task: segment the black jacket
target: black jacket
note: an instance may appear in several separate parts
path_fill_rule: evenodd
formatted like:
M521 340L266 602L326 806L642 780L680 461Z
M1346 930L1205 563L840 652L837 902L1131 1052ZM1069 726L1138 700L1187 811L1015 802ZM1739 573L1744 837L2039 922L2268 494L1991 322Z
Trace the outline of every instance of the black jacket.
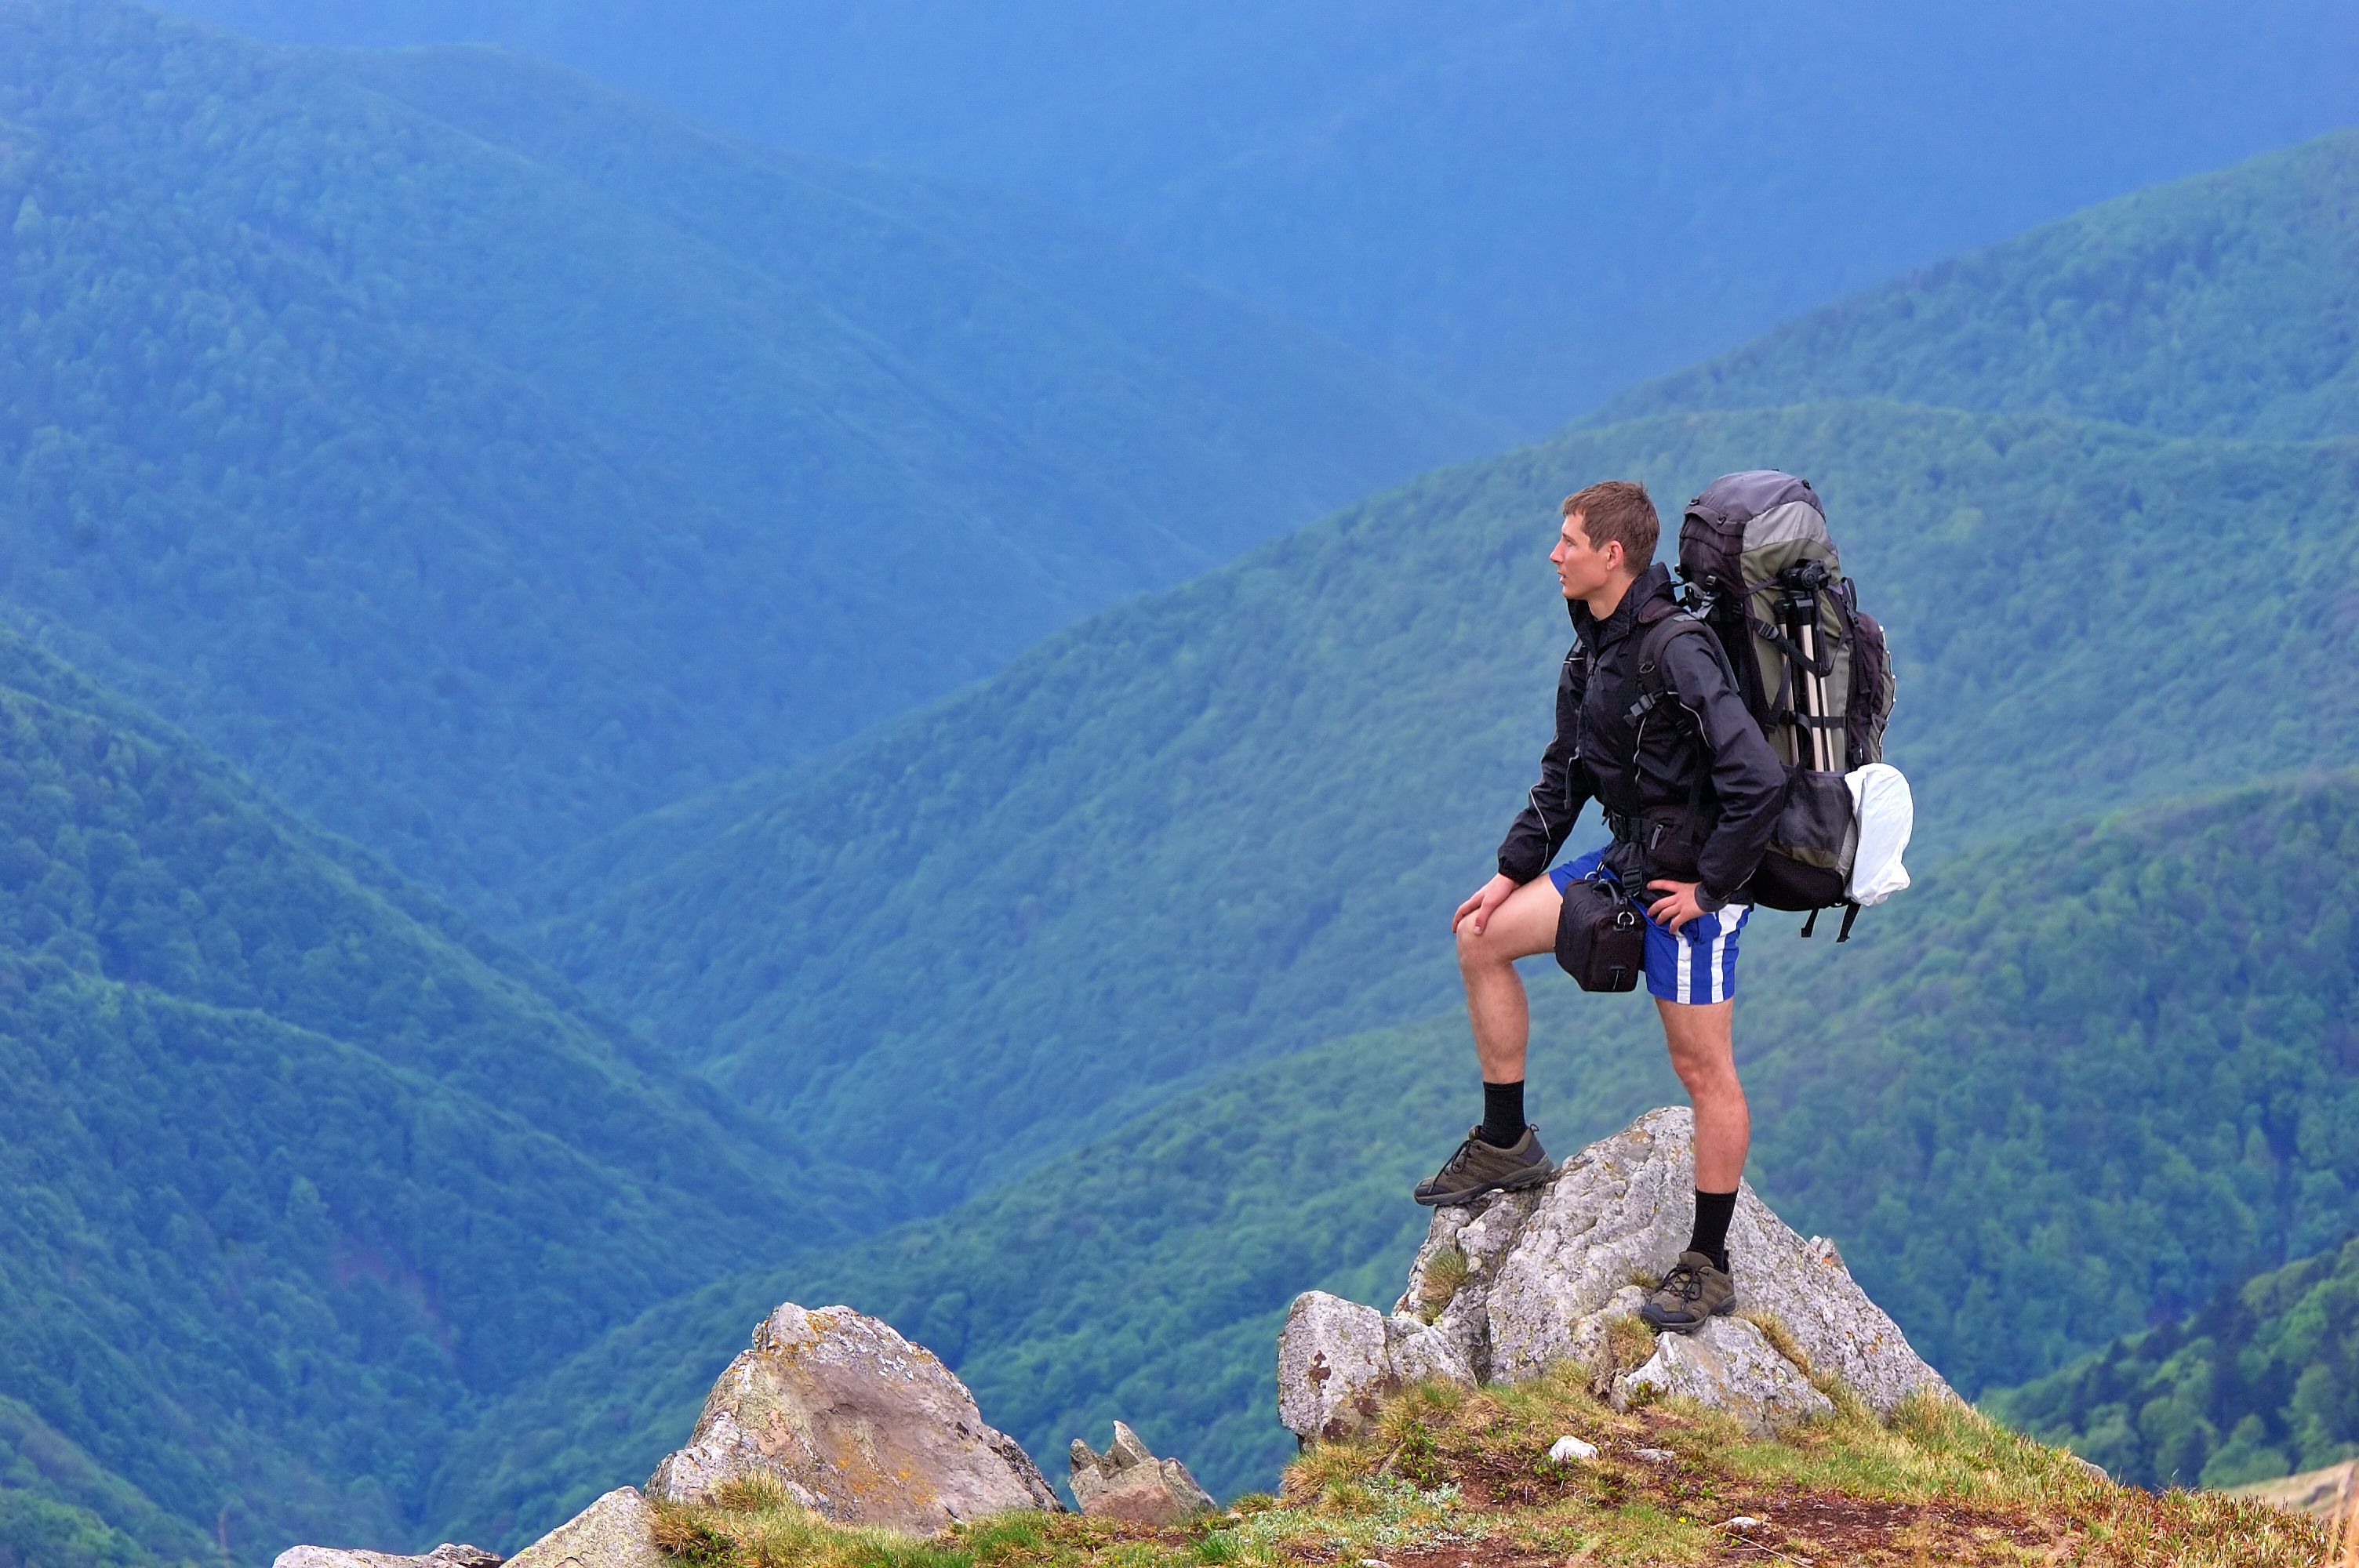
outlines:
M1739 899L1758 865L1785 799L1786 772L1745 704L1717 639L1708 632L1672 636L1663 648L1661 671L1677 700L1661 702L1634 722L1640 613L1651 601L1673 598L1669 568L1657 563L1636 579L1613 613L1601 622L1578 600L1568 603L1577 637L1563 664L1556 697L1556 734L1542 758L1541 774L1499 849L1498 871L1521 884L1540 876L1561 849L1585 803L1595 797L1616 823L1617 852L1608 862L1627 881L1635 872L1698 881L1707 908ZM1700 808L1691 826L1686 815L1701 778ZM1669 824L1669 834L1653 834L1640 824Z

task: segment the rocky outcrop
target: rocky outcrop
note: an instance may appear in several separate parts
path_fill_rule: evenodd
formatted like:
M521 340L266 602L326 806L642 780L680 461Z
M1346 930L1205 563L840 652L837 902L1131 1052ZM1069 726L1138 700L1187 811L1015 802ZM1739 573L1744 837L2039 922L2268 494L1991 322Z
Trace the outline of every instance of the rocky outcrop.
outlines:
M444 1542L427 1554L413 1556L363 1550L298 1545L277 1554L273 1568L500 1568L504 1561L498 1554L470 1545Z
M637 1489L625 1487L606 1493L569 1521L539 1539L509 1560L510 1568L669 1568L667 1560L655 1545L648 1505Z
M950 1524L1011 1509L1059 1510L1061 1506L1037 1467L1016 1442L984 1423L968 1389L932 1353L906 1340L888 1325L839 1305L810 1312L789 1302L772 1312L713 1387L687 1446L664 1459L648 1482L648 1496L680 1502L704 1502L732 1479L761 1477L775 1482L793 1500L838 1523L872 1525L926 1535Z
M1106 1453L1098 1454L1081 1439L1074 1439L1070 1449L1071 1491L1082 1515L1156 1526L1174 1524L1215 1508L1214 1501L1179 1459L1155 1457L1126 1424L1118 1421L1114 1425L1114 1440Z
M1837 1378L1882 1415L1919 1390L1947 1392L1947 1386L1853 1280L1831 1242L1800 1238L1744 1187L1728 1240L1745 1321L1719 1323L1680 1344L1665 1336L1643 1367L1616 1372L1609 1348L1614 1320L1634 1315L1643 1297L1636 1281L1660 1277L1683 1250L1693 1212L1690 1113L1678 1107L1651 1112L1620 1133L1584 1148L1542 1186L1437 1211L1391 1314L1315 1292L1298 1299L1279 1341L1280 1419L1303 1440L1341 1435L1363 1421L1385 1390L1419 1377L1468 1382L1520 1380L1564 1359L1590 1366L1624 1402L1648 1391L1688 1394L1765 1429L1830 1407L1811 1379Z

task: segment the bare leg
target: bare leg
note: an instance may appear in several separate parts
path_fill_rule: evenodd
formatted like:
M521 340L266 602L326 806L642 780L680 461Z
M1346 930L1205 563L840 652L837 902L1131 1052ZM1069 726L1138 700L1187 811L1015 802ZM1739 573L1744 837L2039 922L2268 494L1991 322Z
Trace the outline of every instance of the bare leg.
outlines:
M1474 935L1471 921L1461 924L1458 939L1459 959L1467 996L1469 1013L1484 1078L1490 1083L1513 1083L1524 1079L1529 1030L1528 1007L1524 986L1514 967L1516 959L1553 951L1561 896L1545 874L1516 889L1493 914L1483 935Z
M1687 1089L1693 1108L1695 1129L1695 1185L1702 1192L1729 1192L1738 1187L1749 1151L1749 1108L1733 1061L1733 999L1712 1004L1683 1005L1657 1000L1673 1068Z

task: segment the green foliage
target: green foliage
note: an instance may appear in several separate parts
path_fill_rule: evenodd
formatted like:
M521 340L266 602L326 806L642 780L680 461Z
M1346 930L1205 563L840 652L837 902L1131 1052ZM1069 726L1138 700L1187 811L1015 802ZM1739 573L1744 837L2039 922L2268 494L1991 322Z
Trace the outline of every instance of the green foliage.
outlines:
M2056 1367L2179 1303L2359 1226L2359 1092L2349 1019L2359 1015L2359 778L2345 775L2036 834L1919 873L1919 886L1866 917L1852 944L1799 944L1762 916L1747 931L1739 1056L1756 1114L1755 1179L1791 1224L1836 1238L1851 1268L1929 1357L1968 1391ZM1406 1197L1462 1128L1473 1073L1462 1017L1445 1014L1418 1025L1340 1039L1197 1087L941 1217L669 1303L486 1415L451 1466L481 1487L451 1502L460 1525L522 1498L526 1517L553 1517L552 1488L645 1468L679 1442L727 1350L778 1300L840 1301L884 1316L951 1361L995 1420L1039 1454L1121 1417L1219 1490L1265 1485L1293 1444L1274 1420L1270 1349L1288 1302L1310 1287L1389 1306L1428 1216ZM1579 993L1536 964L1533 1112L1559 1156L1679 1096L1647 1007ZM506 1456L510 1433L549 1428L570 1433L564 1464L544 1474Z
M2359 1240L2293 1263L2219 1292L2201 1309L2130 1336L2055 1374L1985 1398L1985 1409L2048 1441L2068 1445L2123 1479L2143 1485L2234 1486L2325 1466L2359 1454Z
M2359 255L2359 130L2348 130L2220 172L2139 191L1788 322L1743 348L1619 395L1590 421L1598 425L1662 412L1775 406L1803 401L1870 396L1975 409L2069 413L2173 433L2300 438L2359 434L2359 358L2354 355L2354 255Z
M0 1467L0 1486L89 1511L158 1555L188 1554L163 1515L192 1524L243 1562L269 1557L299 1534L403 1542L415 1533L447 1429L475 1404L548 1368L607 1328L766 1248L825 1237L862 1189L651 1067L640 1047L511 957L454 938L452 925L361 860L255 800L239 780L11 637L0 641L0 1430L24 1475ZM7 1528L47 1552L113 1562L132 1547L23 1498Z
M1801 1223L1840 1238L1861 1281L1963 1390L2022 1381L2113 1336L2204 1301L2222 1281L2321 1248L2359 1225L2359 1076L2349 1020L2359 1013L2359 790L2348 773L2310 787L2260 791L2040 836L1946 871L1887 910L1891 939L1827 976L1819 994L1778 983L1748 1011L1746 1075L1767 1089L1756 1163L1766 1191ZM1829 993L1843 999L1832 1024L1821 1027Z
M482 895L530 862L639 811L811 749L976 676L1075 615L1180 577L1490 434L1333 346L1226 301L1031 209L900 177L778 156L711 135L567 74L481 50L375 58L262 49L109 0L38 0L0 12L0 589L13 616L252 770L279 795L441 887Z
M171 1563L220 1563L219 1541L163 1510L127 1481L109 1473L18 1400L0 1397L0 1563L14 1568L156 1568Z

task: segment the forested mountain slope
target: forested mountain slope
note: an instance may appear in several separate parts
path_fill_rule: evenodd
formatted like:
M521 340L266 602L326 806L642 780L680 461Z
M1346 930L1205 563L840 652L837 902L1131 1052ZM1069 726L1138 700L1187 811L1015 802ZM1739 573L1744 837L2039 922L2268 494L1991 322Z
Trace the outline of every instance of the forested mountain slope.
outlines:
M2122 1478L2147 1486L2234 1486L2323 1467L2359 1454L2359 1240L2221 1290L2204 1307L2124 1338L2070 1368L1984 1401L2002 1419L2091 1458ZM2359 1067L2359 1046L2347 1022L2339 1041L2345 1075ZM2309 1178L2321 1187L2348 1180L2347 1167Z
M543 0L178 0L184 8L282 37L375 43L477 38L570 63L760 140L1028 191L1538 432L1635 379L1665 372L1854 289L2100 200L2359 122L2359 27L2343 0L2282 0L2265 7L2203 0L2161 8L2124 0L1760 6L1719 0L1668 6L1477 0L1442 7L1404 0L1134 0L1117 8L1069 0L946 5L936 0L683 0L553 6Z
M13 1562L66 1562L71 1505L88 1509L155 1551L258 1563L299 1537L419 1545L427 1481L449 1429L477 1403L545 1370L605 1329L745 1261L876 1223L864 1186L654 1064L647 1049L342 847L292 821L192 746L12 636L0 635L0 1555ZM100 1536L92 1561L137 1554Z
M2359 130L2349 130L2222 171L2125 197L1792 321L1734 351L1624 394L1590 419L1594 424L1669 411L1770 406L1824 398L1875 397L1987 410L2038 410L2111 419L2174 433L2298 438L2359 434Z
M1603 474L1641 477L1673 507L1717 472L1774 461L1814 477L1870 603L1891 629L1902 690L1890 745L1919 786L1919 854L1933 859L2082 812L2349 755L2359 735L2347 559L2359 533L2359 447L2175 440L2089 422L1855 404L1640 420L1428 476L1165 597L1113 612L1048 643L990 683L780 782L710 841L647 869L625 848L573 868L595 897L561 909L546 946L578 981L772 1115L814 1129L897 1126L907 1178L948 1194L1054 1151L1089 1117L1169 1091L1179 1078L1427 1012L1456 994L1447 911L1483 878L1546 741L1550 689L1569 632L1545 558L1564 491Z
M554 68L464 49L390 58L256 46L108 0L28 0L0 17L0 599L17 621L255 771L276 794L449 891L493 891L520 866L679 795L804 752L986 672L1049 630L1139 589L1172 583L1353 496L1492 438L1375 365L1011 200L746 147Z
M1965 1392L2014 1382L2359 1224L2359 1067L2350 1020L2359 1014L2359 776L2344 773L2048 830L1932 867L1840 950L1757 921L1746 945L1738 1047L1756 1119L1753 1179L1794 1225L1832 1235L1867 1289ZM514 1399L451 1456L454 1528L550 1519L610 1479L639 1474L679 1439L712 1377L761 1312L783 1298L878 1312L951 1360L993 1416L1040 1454L1120 1416L1224 1493L1266 1485L1292 1444L1275 1420L1270 1348L1287 1302L1312 1285L1387 1303L1428 1217L1406 1194L1447 1152L1476 1104L1462 1018L1453 1011L1412 1026L1339 1039L1186 1093L962 1206L861 1246L756 1272L662 1307ZM2271 1422L2325 1423L2299 1443L2301 1462L2359 1435L2347 1412L2348 1357L2318 1336L2349 1317L2349 1278L2310 1265L2245 1294L2275 1325L2227 1335L2207 1319L2124 1347L2003 1407L2056 1436L2121 1425L2114 1402L2180 1389L2204 1415L2236 1348L2265 1347ZM1537 972L1533 1111L1559 1155L1679 1095L1643 999L1587 996ZM2144 1480L2117 1433L2082 1451ZM546 1427L569 1438L517 1458L505 1433Z

